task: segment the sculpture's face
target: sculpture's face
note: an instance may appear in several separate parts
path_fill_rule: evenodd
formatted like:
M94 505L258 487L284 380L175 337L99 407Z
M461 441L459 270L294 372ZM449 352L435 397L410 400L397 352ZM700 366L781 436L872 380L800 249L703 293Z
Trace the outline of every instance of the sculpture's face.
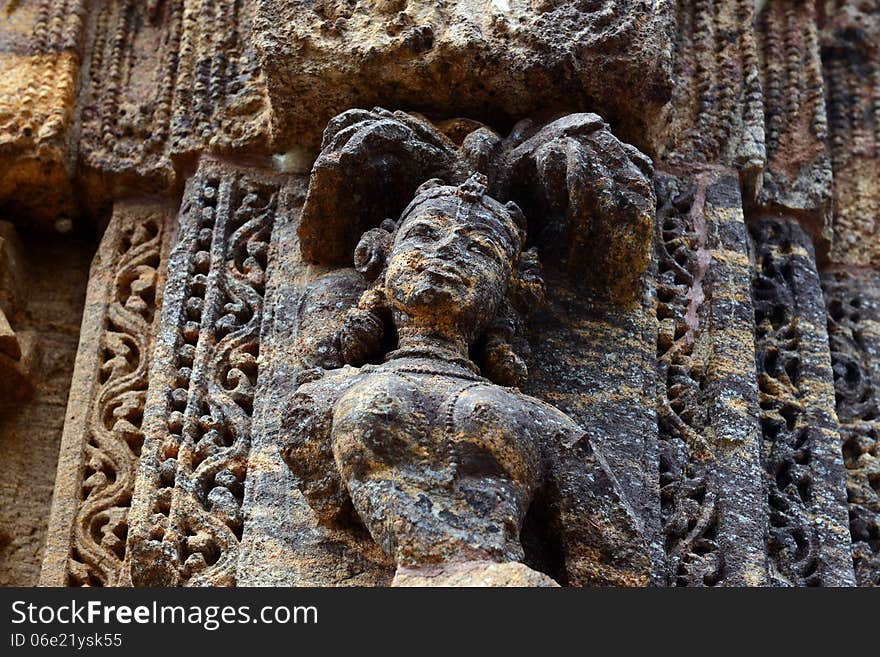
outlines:
M389 260L386 278L386 289L393 308L398 328L409 327L454 338L463 338L469 342L479 335L493 317L507 290L513 262L517 256L518 241L516 224L504 207L488 198L480 202L472 202L457 195L454 188L442 188L443 192L430 195L425 201L417 203L404 218L396 234Z

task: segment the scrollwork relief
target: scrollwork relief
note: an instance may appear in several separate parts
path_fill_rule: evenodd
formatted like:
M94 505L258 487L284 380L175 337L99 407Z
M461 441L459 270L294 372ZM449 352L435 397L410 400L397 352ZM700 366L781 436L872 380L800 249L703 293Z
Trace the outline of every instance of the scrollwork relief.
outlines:
M238 547L242 534L242 505L256 378L268 246L277 204L277 187L250 179L245 174L217 172L208 166L209 171L194 178L181 212L182 234L172 259L179 264L168 285L174 292L171 311L179 314L165 323L163 338L173 351L167 391L147 411L156 421L149 437L150 447L142 461L138 532L130 539L133 549L128 570L134 584L234 585Z
M831 368L824 325L824 309L818 301L821 291L812 246L803 229L792 220L767 218L754 221L751 227L754 248L755 270L752 284L756 337L756 361L763 442L762 455L769 518L768 553L773 584L791 586L853 585L850 559L851 547L845 532L843 462L831 388Z
M880 586L880 427L878 421L880 410L877 389L878 322L880 318L880 300L876 295L877 281L875 276L832 271L824 275L822 280L828 311L828 330L834 374L837 413L840 419L842 448L846 472L846 487L853 558L856 580L859 586Z
M663 190L656 224L658 348L658 418L660 449L660 482L661 510L667 558L667 584L677 586L712 586L718 584L723 574L723 555L717 543L717 482L713 476L713 456L706 438L702 435L708 423L706 408L701 399L705 382L705 358L697 351L695 332L698 327L703 279L709 266L705 231L698 230L691 215L695 192L693 185L680 189L670 183L670 188Z

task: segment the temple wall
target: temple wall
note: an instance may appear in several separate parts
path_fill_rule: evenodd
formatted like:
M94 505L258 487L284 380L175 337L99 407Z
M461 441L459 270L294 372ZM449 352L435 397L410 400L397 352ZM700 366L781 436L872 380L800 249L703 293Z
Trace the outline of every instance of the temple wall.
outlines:
M0 487L0 585L278 585L363 586L432 582L515 584L699 586L876 586L880 581L880 71L880 5L874 0L481 1L229 0L17 0L0 8L0 458L9 470ZM407 221L421 212L467 235L490 220L509 228L495 246L507 278L490 289L465 272L483 261L440 246L446 260L429 284L434 311L412 309L391 284ZM345 387L393 375L418 380L417 392L396 394L406 413ZM413 348L410 323L427 322L449 345ZM464 329L450 279L480 298ZM483 398L467 413L455 404L477 390L493 398L511 390L503 413ZM342 446L363 443L372 456L353 466ZM338 414L356 407L354 397L372 400L350 426ZM519 500L500 526L489 519L509 500ZM506 451L477 440L498 431ZM386 414L381 441L369 419Z

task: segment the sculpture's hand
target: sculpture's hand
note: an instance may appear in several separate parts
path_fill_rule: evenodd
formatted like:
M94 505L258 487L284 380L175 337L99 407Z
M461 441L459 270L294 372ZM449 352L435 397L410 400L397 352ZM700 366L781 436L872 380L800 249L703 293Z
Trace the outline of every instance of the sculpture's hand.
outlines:
M642 521L631 506L625 490L598 449L592 431L584 428L558 409L536 399L532 415L535 419L537 440L541 446L546 494L541 497L551 528L565 556L566 579L570 585L647 586L651 566Z
M335 465L330 438L332 422L332 403L328 403L326 386L307 383L299 388L285 408L280 440L282 457L296 479L297 485L321 522L333 522L347 505L348 494ZM306 372L315 372L318 368Z

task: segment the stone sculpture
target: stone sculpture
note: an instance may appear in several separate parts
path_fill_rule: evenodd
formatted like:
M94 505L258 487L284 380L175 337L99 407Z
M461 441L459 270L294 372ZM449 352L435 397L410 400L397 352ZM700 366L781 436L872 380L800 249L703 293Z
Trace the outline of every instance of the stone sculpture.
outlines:
M567 503L552 496L565 496L565 462L580 462L585 486L595 486L593 507L578 517L569 515L561 531L600 534L603 530L595 518L614 516L636 535L639 526L606 462L592 449L587 432L559 409L515 389L526 380L526 365L510 346L523 313L540 305L544 292L536 250L524 250L526 219L516 203L501 204L487 193L487 177L476 173L458 187L434 179L423 183L397 223L389 221L364 233L354 252L354 265L370 285L337 334L337 344L346 367L326 371L316 368L306 371L285 413L284 457L313 509L324 523L361 523L397 565L395 583L474 583L474 578L499 577L526 585L553 581L516 563L525 556L518 539L527 510L538 496L550 515L559 514ZM384 346L397 342L379 363Z

